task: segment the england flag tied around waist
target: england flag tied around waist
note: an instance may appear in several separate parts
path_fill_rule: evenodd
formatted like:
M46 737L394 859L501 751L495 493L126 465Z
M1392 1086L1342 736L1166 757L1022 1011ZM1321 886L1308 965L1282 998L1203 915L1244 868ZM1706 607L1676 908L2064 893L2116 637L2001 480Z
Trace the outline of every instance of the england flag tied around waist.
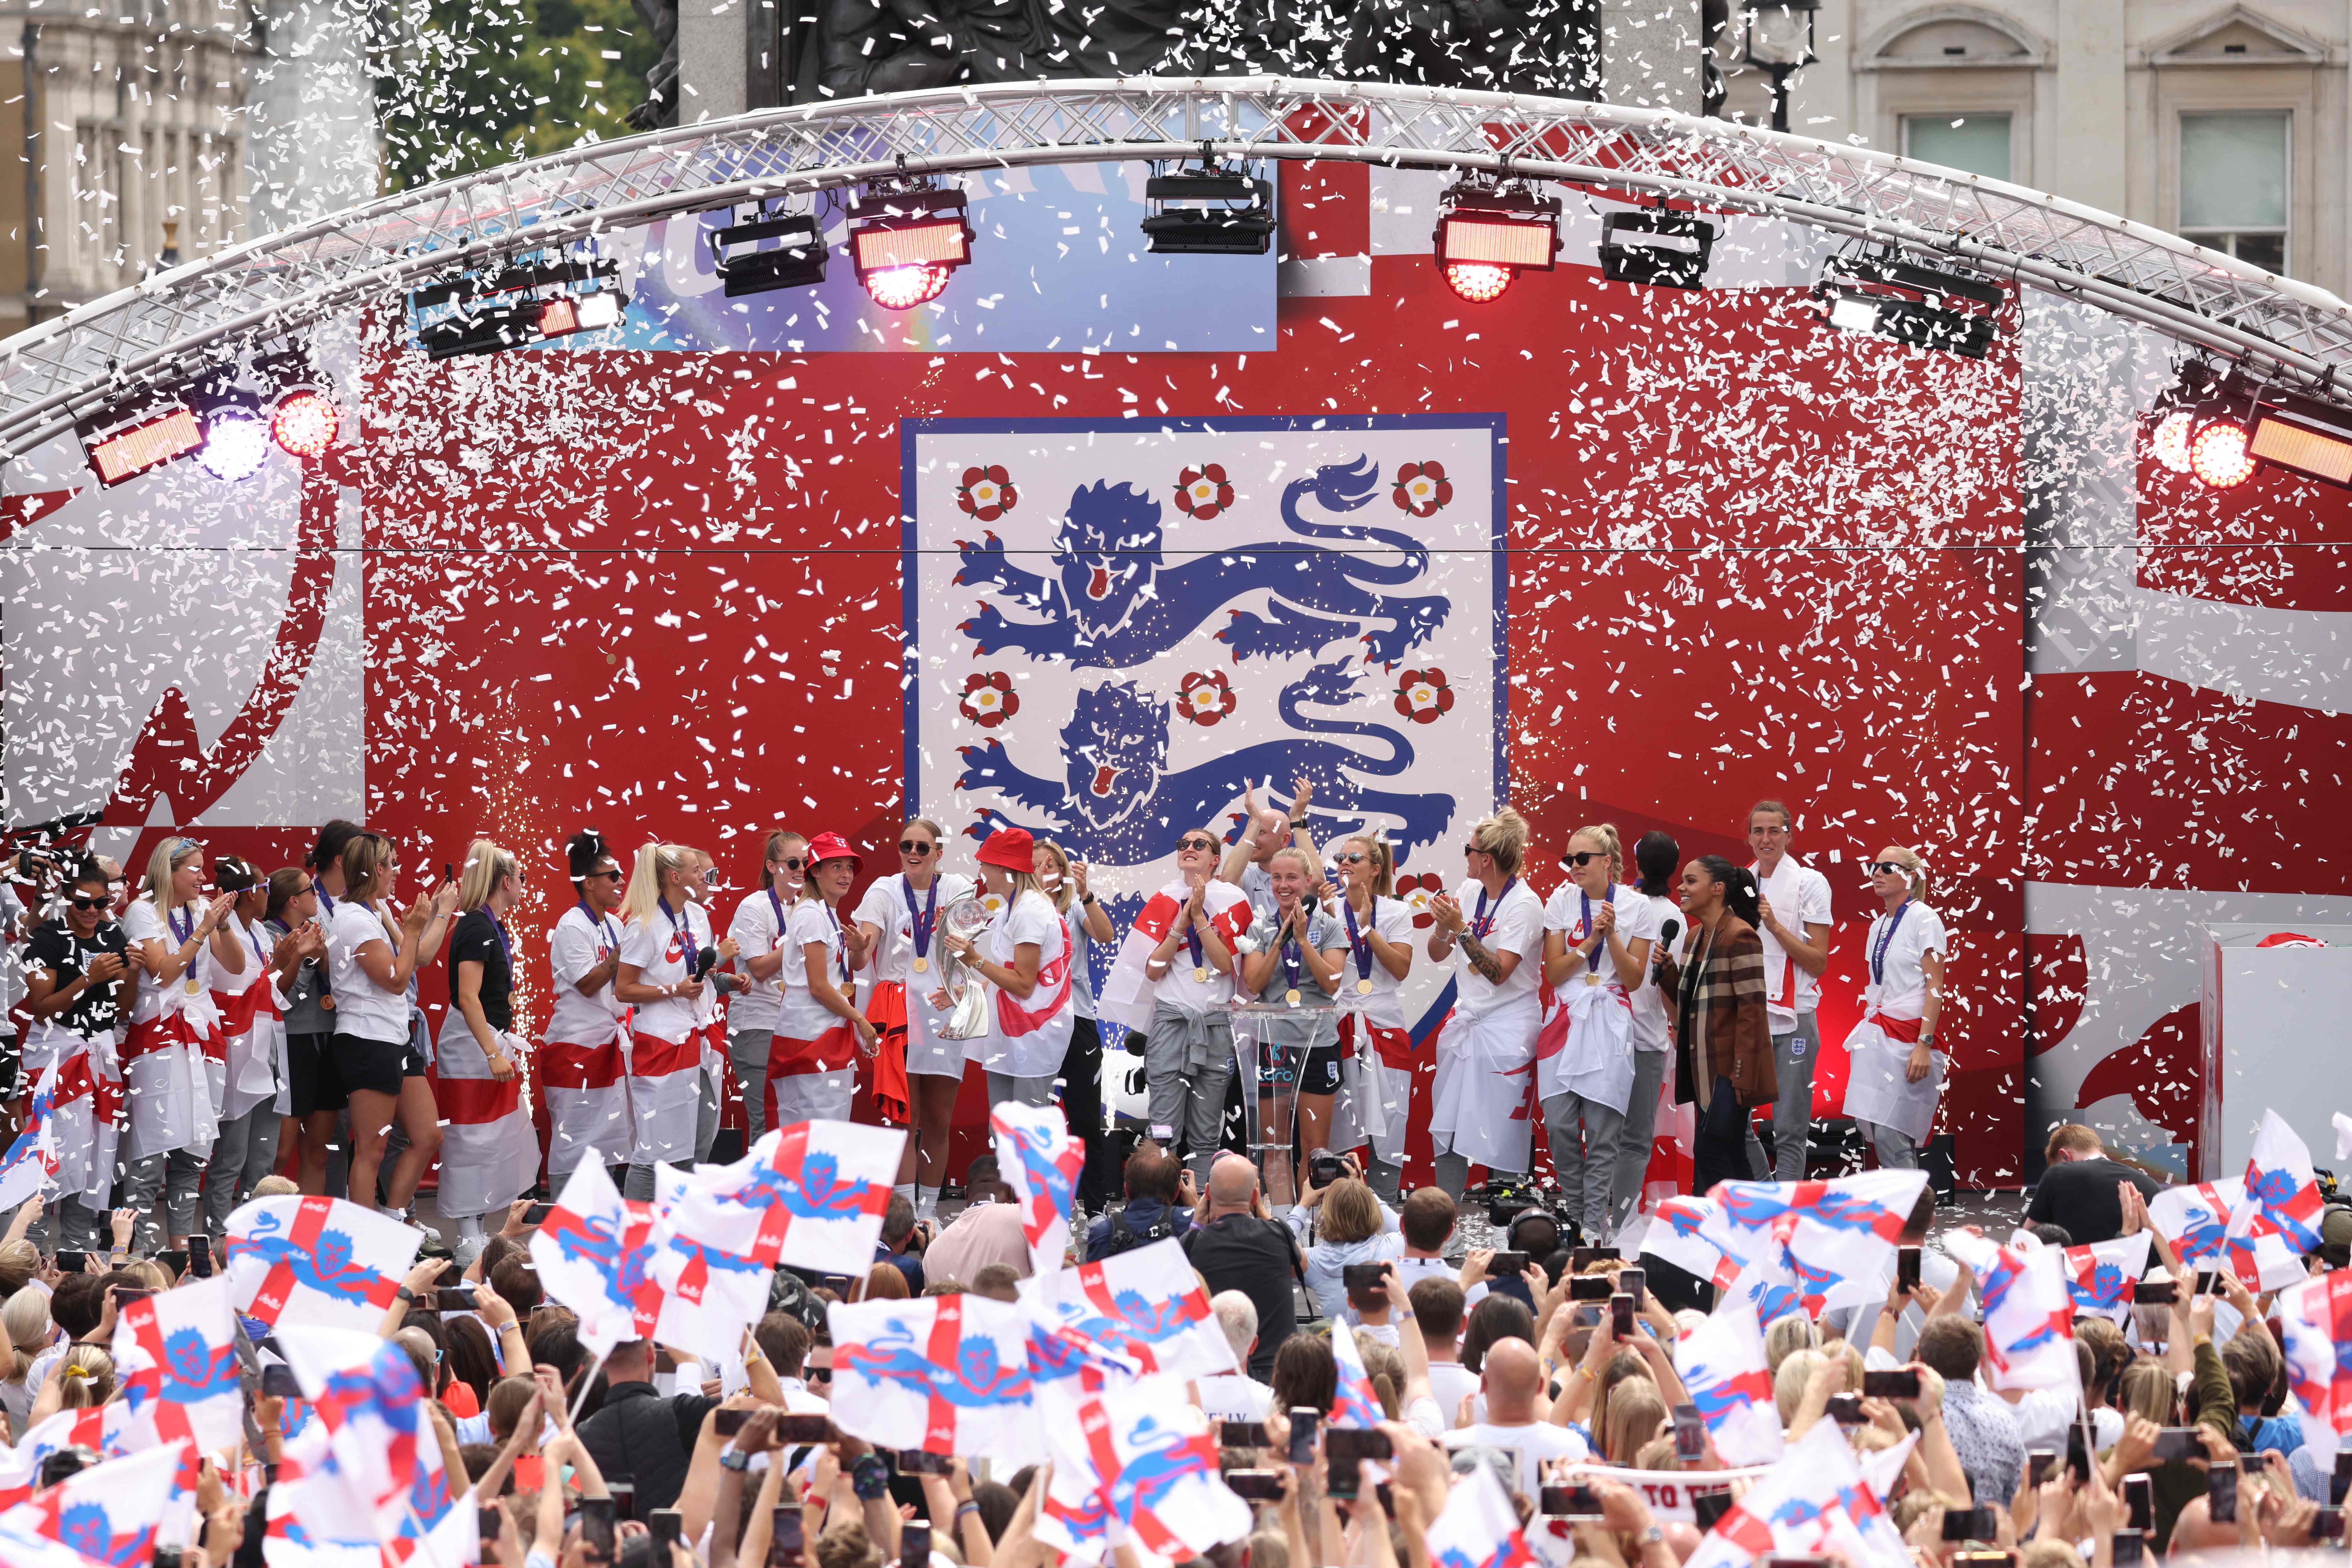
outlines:
M1974 1272L1983 1313L1986 1382L1992 1389L2076 1389L2080 1381L2073 1332L2074 1304L2061 1250L2053 1247L2001 1246L1978 1233L1957 1231L1945 1237L1945 1252Z
M1490 1465L1479 1464L1454 1485L1437 1519L1427 1527L1425 1538L1432 1568L1535 1568L1537 1558L1524 1538L1514 1505Z
M1912 1561L1881 1500L1865 1479L1838 1425L1823 1419L1789 1448L1783 1459L1751 1486L1707 1533L1683 1568L1747 1568L1770 1553L1822 1553L1842 1557L1854 1568L1908 1568Z
M1073 1399L1049 1392L1045 1407L1053 1467L1052 1485L1035 1522L1038 1540L1081 1562L1103 1562L1118 1545L1131 1540L1150 1553L1179 1563L1199 1557L1216 1543L1245 1538L1251 1529L1251 1509L1227 1489L1219 1473L1218 1452L1204 1415L1189 1403L1180 1382L1155 1377L1124 1389Z
M122 1400L131 1410L127 1442L133 1448L191 1440L201 1453L234 1447L241 1438L244 1405L235 1339L236 1322L227 1277L215 1277L129 1303L116 1325L112 1349Z
M2298 1259L2294 1274L2263 1279L2266 1289L2291 1284L2304 1275L2299 1256L2315 1251L2321 1246L2320 1224L2325 1204L2306 1145L2274 1110L2266 1110L2252 1145L2244 1176L2247 1203L2232 1215L2228 1234L2232 1240L2269 1233L2281 1237Z
M2275 1225L2254 1223L2252 1214L2242 1227L2237 1217L2255 1207L2242 1177L2235 1177L2215 1182L2175 1186L2160 1192L2147 1205L2151 1224L2172 1244L2183 1266L2193 1268L2226 1268L2252 1291L2280 1288L2305 1276L2299 1256Z
M991 1115L991 1127L1001 1175L1014 1189L1035 1275L1059 1270L1067 1256L1076 1185L1086 1163L1084 1143L1069 1134L1066 1116L1055 1107L1029 1108L1008 1102L996 1106Z
M676 1229L709 1247L756 1261L863 1277L870 1268L907 1135L904 1131L829 1121L812 1121L775 1129L761 1137L744 1159L728 1166L697 1169L669 1219Z
M1725 1300L1703 1323L1676 1340L1674 1353L1676 1373L1706 1424L1719 1458L1732 1466L1772 1463L1783 1456L1784 1441L1759 1315L1745 1300Z
M827 1312L834 1348L832 1415L838 1427L877 1447L946 1454L985 1454L1012 1468L1041 1456L1027 1361L1028 1315L1019 1305L963 1294L908 1300L830 1305Z
M2352 1433L2352 1269L2340 1269L2313 1278L2278 1297L2283 1345L2290 1386L2310 1418L2323 1424L2338 1436L2338 1449L2352 1446L2340 1440Z
M2077 1315L2100 1316L2122 1326L2129 1319L2138 1281L2147 1271L2151 1247L2150 1238L2144 1233L2063 1249L2064 1269Z
M529 1247L544 1294L577 1312L579 1342L599 1359L622 1342L653 1337L660 1304L660 1288L647 1270L661 1226L651 1205L625 1201L599 1160L583 1160L572 1172Z
M424 1409L424 1393L406 1350L396 1342L345 1330L281 1329L276 1340L316 1415L287 1451L298 1484L294 1511L307 1528L323 1540L349 1539L360 1520L372 1523L375 1539L385 1543L415 1537L443 1518L452 1503L438 1442Z
M1168 1237L1100 1261L1035 1276L1019 1284L1021 1304L1031 1317L1029 1366L1034 1380L1042 1384L1079 1375L1106 1351L1136 1372L1193 1378L1235 1372L1239 1367L1179 1239Z
M189 1452L183 1444L175 1443L85 1468L0 1514L0 1529L58 1542L90 1562L120 1568L146 1568L152 1556L163 1518L181 1494L180 1477Z
M373 1334L424 1241L423 1232L361 1205L327 1197L284 1195L253 1200L231 1214L226 1234L226 1272L236 1310L276 1330L291 1324L351 1329Z
M0 1210L12 1210L49 1185L59 1163L60 1151L54 1119L58 1067L54 1061L43 1073L32 1100L24 1130L0 1161Z

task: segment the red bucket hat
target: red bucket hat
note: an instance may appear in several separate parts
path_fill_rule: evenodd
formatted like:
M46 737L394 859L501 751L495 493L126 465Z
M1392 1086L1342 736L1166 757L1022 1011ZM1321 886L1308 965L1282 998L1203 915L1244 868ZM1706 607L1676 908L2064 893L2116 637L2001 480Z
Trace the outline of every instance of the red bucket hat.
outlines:
M809 840L806 851L808 866L811 869L828 859L845 858L852 862L854 869L862 869L862 858L854 851L845 837L834 832L822 832Z
M981 847L974 858L981 862L1023 873L1034 872L1034 842L1031 834L1017 826L996 831Z

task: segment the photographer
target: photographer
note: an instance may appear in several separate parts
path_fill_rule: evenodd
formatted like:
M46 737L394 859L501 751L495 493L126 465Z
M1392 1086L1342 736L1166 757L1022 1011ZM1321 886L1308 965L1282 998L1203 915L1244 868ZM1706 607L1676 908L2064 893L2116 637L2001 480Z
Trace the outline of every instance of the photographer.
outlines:
M1307 1179L1286 1218L1304 1252L1307 1289L1319 1315L1356 1321L1344 1276L1349 1266L1382 1264L1401 1258L1403 1245L1396 1216L1363 1180L1353 1154L1334 1159L1328 1155L1309 1160ZM1310 1240L1309 1215L1319 1221Z

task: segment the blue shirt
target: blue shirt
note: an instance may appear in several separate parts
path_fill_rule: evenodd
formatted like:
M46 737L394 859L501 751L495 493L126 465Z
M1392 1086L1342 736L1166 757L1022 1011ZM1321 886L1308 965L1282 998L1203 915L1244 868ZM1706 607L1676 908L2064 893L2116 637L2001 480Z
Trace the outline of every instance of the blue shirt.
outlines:
M1191 1229L1192 1211L1175 1208L1154 1197L1142 1196L1130 1199L1122 1211L1127 1217L1127 1226L1131 1233L1141 1233L1158 1223L1164 1213L1172 1212L1176 1219L1171 1236L1181 1238ZM1097 1262L1108 1255L1115 1216L1108 1215L1093 1222L1087 1233L1084 1262Z

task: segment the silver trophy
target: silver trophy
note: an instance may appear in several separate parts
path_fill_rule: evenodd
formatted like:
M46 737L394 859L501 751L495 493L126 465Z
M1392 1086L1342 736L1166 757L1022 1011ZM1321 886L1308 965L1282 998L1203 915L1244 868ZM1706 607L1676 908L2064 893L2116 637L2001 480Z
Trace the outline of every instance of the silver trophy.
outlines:
M977 1039L990 1033L988 987L970 964L950 952L944 952L945 970L943 986L952 1009L947 1023L938 1031L940 1038L960 1041ZM993 920L980 896L969 895L951 903L940 915L940 930L947 935L960 940L974 940Z

